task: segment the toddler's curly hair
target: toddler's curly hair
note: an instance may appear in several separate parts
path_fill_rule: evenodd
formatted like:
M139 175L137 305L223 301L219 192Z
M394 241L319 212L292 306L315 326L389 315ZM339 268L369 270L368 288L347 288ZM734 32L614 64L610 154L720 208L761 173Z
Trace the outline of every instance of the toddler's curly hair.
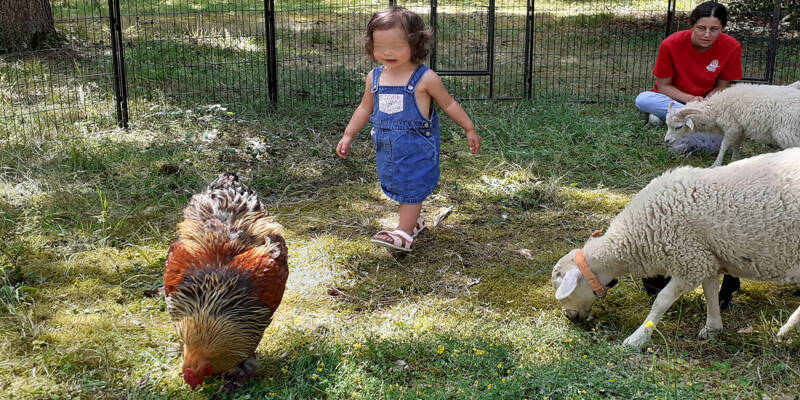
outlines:
M406 33L406 37L411 49L411 61L415 63L420 63L424 60L428 53L428 46L433 40L432 32L426 28L422 17L418 14L403 7L394 6L384 9L373 14L368 24L366 35L365 48L367 54L374 62L375 60L373 53L374 48L373 33L378 30L386 30L399 27Z

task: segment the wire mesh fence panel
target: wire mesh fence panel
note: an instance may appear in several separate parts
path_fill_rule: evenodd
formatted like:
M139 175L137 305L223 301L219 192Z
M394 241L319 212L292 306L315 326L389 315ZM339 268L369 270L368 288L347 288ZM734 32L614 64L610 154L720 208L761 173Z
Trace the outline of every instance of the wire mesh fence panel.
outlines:
M332 0L323 2L315 0L278 0L275 14L279 92L280 103L289 105L301 102L310 102L323 105L354 104L359 101L364 92L366 75L375 64L368 58L364 49L364 35L369 19L373 13L388 6L388 0Z
M111 128L115 126L113 75L108 18L108 5L103 1L85 2L70 0L51 0L51 16L47 16L47 20L21 20L14 22L23 25L53 24L56 33L44 37L20 49L15 49L0 55L0 139L14 138L26 141L50 137L59 130L74 129L84 132ZM18 27L7 26L10 31Z
M109 9L109 0L32 0L51 4L52 21L58 34L32 48L5 52L0 41L0 90L0 136L10 137L17 132L44 135L63 129L96 130L111 129L117 121L116 108L127 98L132 122L174 108L212 107L218 104L234 113L265 113L275 104L286 106L303 103L327 106L357 104L364 90L366 73L377 64L364 51L364 34L371 14L390 5L390 0L244 0L118 0L120 19L115 29L116 8ZM460 99L492 98L517 99L531 95L538 101L631 101L637 93L653 88L652 72L659 45L668 33L689 28L689 14L700 0L398 0L393 2L421 14L427 25L436 30L436 42L426 62L439 71L449 92ZM800 79L800 11L796 0L782 0L780 14L775 14L770 0L729 0L731 13L726 31L742 43L744 75L748 80L786 84ZM114 60L124 53L124 73L115 74ZM115 102L115 90L128 89L120 103Z
M265 15L264 2L256 0L224 1L202 0L177 0L168 2L153 0L133 0L121 2L125 60L131 120L153 113L164 112L172 108L189 108L200 105L219 104L235 107L237 112L262 111L269 106L267 82L267 58L265 34Z
M617 101L630 99L639 92L652 88L653 80L651 72L660 42L664 38L666 27L667 2L655 2L602 0L581 2L536 1L534 7L533 84L533 98L581 101Z

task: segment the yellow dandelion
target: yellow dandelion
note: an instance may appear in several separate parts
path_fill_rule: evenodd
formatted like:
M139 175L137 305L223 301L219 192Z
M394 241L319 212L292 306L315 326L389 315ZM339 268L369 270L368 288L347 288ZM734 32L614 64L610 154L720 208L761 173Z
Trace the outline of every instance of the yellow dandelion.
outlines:
M506 382L506 378L505 377L501 379L501 382L504 383Z
M319 367L324 367L325 365L325 363L321 361L320 361L319 365L321 366Z
M312 380L316 380L318 379L318 375L317 374L313 374L311 377Z
M356 351L357 350L361 349L362 345L359 343L355 343L354 345L353 343L353 347Z
M653 321L651 320L650 320L646 322L645 327L650 329L654 328L655 325Z
M609 382L613 383L616 382L616 379L612 379L614 378L610 379L609 378Z
M531 378L532 375L530 373L526 373L525 377L527 378Z
M443 345L439 345L437 349L437 354L442 355L445 349L445 346Z
M487 387L487 389L492 389L493 385L492 384L488 384Z
M317 370L318 372L322 372L322 368L319 368L318 366Z
M284 375L288 374L288 367L286 366L284 366L281 370Z
M497 366L498 369L502 369L502 363L498 363Z

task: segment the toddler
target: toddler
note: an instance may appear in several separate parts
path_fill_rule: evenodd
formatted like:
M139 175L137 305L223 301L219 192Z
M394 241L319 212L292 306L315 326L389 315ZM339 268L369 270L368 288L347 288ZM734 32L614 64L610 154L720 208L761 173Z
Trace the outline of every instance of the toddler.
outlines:
M383 192L390 198L400 203L398 227L394 230L377 232L370 240L376 244L400 251L410 251L417 234L425 228L424 220L420 215L422 204L437 186L439 177L440 133L438 117L434 106L434 102L465 131L471 153L477 154L480 147L480 139L470 118L444 87L439 76L421 63L427 54L426 46L432 39L420 15L401 7L391 7L373 14L367 28L365 48L368 55L382 65L367 73L365 90L359 106L353 114L336 149L340 158L346 158L354 138L369 120L373 126L371 133L375 148L378 173Z

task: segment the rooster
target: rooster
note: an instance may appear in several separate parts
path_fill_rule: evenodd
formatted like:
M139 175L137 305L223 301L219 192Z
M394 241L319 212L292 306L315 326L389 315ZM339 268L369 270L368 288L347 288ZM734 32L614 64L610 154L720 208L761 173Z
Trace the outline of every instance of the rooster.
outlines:
M288 275L286 243L280 234L281 226L271 220L255 192L239 181L236 174L226 172L210 183L205 192L194 195L183 213L184 220L177 227L178 236L171 245L167 256L164 277L164 292L170 317L176 325L183 352L183 379L193 389L203 383L205 377L220 373L223 378L241 384L254 375L257 368L254 353L271 318L282 299Z

